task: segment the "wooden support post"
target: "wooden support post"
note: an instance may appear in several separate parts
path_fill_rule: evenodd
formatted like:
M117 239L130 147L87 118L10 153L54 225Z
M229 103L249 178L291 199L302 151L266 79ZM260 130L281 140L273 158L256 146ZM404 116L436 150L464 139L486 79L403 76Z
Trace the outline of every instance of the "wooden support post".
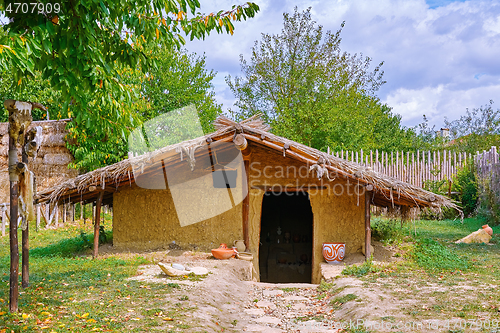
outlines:
M62 207L63 205L63 224L66 224L67 220L67 204L63 204Z
M59 210L58 206L59 208L57 201L54 208L55 210L55 227L58 228L59 226Z
M76 211L75 207L76 205L77 204L73 203L71 205L71 210L72 222L75 222L75 215Z
M41 209L40 204L37 204L36 207L36 231L38 232L40 227L41 215Z
M244 197L242 204L242 221L243 237L245 245L245 252L250 252L249 243L250 245L249 236L249 207L250 189L249 185L250 159L250 149L247 141L243 134L237 134L233 141L236 146L242 153L244 162L243 169L244 173L242 179L242 190Z
M80 203L80 220L84 220L84 208L82 200Z
M10 188L10 220L11 220L9 229L10 233L10 279L9 302L9 312L18 312L18 291L19 287L18 278L19 256L17 222L18 210L18 191L19 187L18 184L19 178L17 174L11 170L9 170ZM17 149L15 139L9 136L9 168L14 168L17 163Z
M86 223L86 219L85 210L86 206L85 208L86 205L82 204L81 208L82 210L83 220L84 224Z
M6 212L2 209L1 217L2 219L2 224L1 228L2 236L5 236L5 231L7 219L6 214Z
M98 254L99 240L100 220L100 214L102 201L104 193L102 190L99 194L96 204L95 214L94 233L94 238L93 259L97 258Z
M365 256L366 260L369 260L371 255L371 234L370 215L370 207L372 195L373 191L365 191Z
M250 160L244 160L244 168L246 177L244 178L243 185L243 194L247 194L246 195L243 200L242 207L242 214L243 232L245 247L246 247L245 252L249 252L249 197L250 199L249 177L250 167L249 169Z

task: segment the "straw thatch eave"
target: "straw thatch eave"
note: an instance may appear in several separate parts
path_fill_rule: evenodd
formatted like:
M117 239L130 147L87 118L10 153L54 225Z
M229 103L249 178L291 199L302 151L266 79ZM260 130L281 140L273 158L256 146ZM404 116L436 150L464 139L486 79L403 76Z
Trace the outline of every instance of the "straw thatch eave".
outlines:
M327 154L318 150L285 138L270 133L269 128L259 117L255 116L239 123L225 117L219 117L215 122L217 131L209 135L162 148L146 154L128 159L82 175L62 183L37 195L36 199L38 203L63 201L64 202L95 201L100 191L105 191L105 202L112 202L112 193L123 186L130 186L134 184L133 170L140 170L145 173L152 172L162 166L162 162L166 166L177 164L186 159L196 159L196 149L208 144L215 145L220 142L231 142L237 133L241 134L253 145L258 145L280 152L289 157L312 166L316 175L321 176L327 172L331 172L340 177L366 186L373 190L372 204L387 207L393 206L428 207L439 208L444 207L459 208L449 198L435 194L418 187L374 171L370 168Z

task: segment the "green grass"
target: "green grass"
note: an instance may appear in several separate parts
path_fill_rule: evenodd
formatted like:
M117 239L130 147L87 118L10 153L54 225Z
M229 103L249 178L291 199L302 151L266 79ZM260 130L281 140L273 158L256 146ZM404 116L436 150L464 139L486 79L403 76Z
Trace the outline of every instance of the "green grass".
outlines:
M141 256L106 256L93 260L89 254L88 242L91 238L92 226L88 224L77 223L55 230L30 230L30 286L23 290L20 286L19 312L14 314L8 312L10 258L9 253L9 236L0 239L0 269L3 273L0 277L0 328L17 332L23 331L74 332L106 331L111 332L137 332L166 331L165 324L180 328L187 328L185 323L176 324L178 318L182 318L186 308L182 307L165 306L164 295L180 287L177 283L163 284L150 284L126 279L136 274L138 266L149 262ZM182 300L189 299L185 295ZM105 227L110 228L109 222Z

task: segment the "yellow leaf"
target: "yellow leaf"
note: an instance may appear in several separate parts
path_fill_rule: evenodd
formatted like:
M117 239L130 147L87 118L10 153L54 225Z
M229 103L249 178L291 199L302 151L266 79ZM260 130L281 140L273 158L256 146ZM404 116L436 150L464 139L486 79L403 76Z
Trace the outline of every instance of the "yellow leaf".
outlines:
M22 316L23 319L27 319L31 316L30 315L23 313Z
M18 82L18 85L20 85L22 81L22 78L20 78Z
M168 317L161 318L165 321L173 321L173 319L169 317Z
M0 316L5 314L6 312L5 311L1 311L0 314Z
M156 38L159 39L159 31L156 27Z
M219 19L219 24L222 28L223 25L223 23L222 19Z
M94 319L89 319L88 318L87 323L94 323L97 321Z
M86 313L84 314L80 317L85 318L89 316L89 313Z
M177 18L178 20L182 20L182 16L183 12L181 11L179 12L178 13Z
M44 312L46 311L42 312L41 311L41 315L50 316L52 315L48 312Z

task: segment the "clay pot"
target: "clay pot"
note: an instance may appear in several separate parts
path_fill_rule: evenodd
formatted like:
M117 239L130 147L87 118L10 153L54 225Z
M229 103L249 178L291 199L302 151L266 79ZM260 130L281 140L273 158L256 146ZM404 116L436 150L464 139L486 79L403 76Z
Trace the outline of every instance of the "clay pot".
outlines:
M490 228L488 224L484 225L481 227L491 236L493 235L493 231L491 227Z
M229 249L227 248L226 244L221 244L221 246L217 249L212 249L211 251L213 256L217 259L221 260L228 259L234 256L235 255L235 251L233 249ZM224 248L223 245L226 246Z
M235 242L234 240L233 246L236 247L238 252L244 252L246 248L244 241L245 240L236 240Z
M323 255L325 259L328 264L340 263L343 259L345 255L345 243L323 243L323 247L322 249Z

